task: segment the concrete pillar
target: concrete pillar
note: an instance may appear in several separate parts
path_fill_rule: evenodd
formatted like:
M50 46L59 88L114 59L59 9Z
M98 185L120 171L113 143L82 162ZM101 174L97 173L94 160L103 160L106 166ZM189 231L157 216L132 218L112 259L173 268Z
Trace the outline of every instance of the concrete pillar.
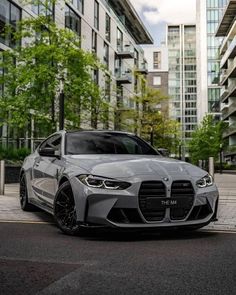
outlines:
M5 162L4 160L0 160L0 195L4 195L5 183Z
M214 157L209 157L209 173L214 179Z

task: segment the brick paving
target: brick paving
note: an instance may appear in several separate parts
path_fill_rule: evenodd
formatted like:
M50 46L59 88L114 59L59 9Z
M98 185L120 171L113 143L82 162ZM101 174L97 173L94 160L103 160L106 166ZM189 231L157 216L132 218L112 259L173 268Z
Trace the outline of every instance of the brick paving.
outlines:
M218 221L207 226L206 229L221 230L231 230L236 231L236 174L215 174L215 180L218 187L220 193L219 206L218 217ZM5 195L0 197L0 221L9 221L42 222L53 222L52 217L48 214L44 212L40 211L34 212L24 212L20 209L19 200L19 184L8 184L5 188Z

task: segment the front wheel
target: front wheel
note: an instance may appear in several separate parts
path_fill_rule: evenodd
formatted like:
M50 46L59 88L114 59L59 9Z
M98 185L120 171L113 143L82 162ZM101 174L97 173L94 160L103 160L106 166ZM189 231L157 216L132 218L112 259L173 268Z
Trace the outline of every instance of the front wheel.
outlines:
M25 174L22 174L20 178L20 192L19 190L20 201L21 209L25 211L35 211L36 208L31 204L28 201L28 192L27 187Z
M70 184L67 180L66 182L62 184L59 188L55 197L54 206L54 216L56 223L61 230L66 234L71 235L75 235L79 233L79 226L77 223L76 208L74 200L72 189Z

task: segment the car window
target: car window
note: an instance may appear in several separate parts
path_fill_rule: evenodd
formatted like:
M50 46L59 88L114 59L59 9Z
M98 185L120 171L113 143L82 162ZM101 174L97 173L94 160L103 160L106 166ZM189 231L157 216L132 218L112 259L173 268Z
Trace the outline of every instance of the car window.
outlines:
M157 155L158 153L150 146L146 142L135 136L119 133L103 132L105 133L93 132L80 132L76 133L68 133L66 136L66 154L148 154Z
M55 151L61 152L61 135L55 135L49 138L40 145L39 149L45 148L49 147L54 148Z

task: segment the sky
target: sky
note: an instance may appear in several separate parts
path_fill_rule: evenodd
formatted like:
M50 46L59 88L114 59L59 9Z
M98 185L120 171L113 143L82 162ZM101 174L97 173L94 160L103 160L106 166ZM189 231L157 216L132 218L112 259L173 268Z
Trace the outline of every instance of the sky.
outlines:
M140 16L154 40L154 45L160 45L162 41L165 41L166 23L174 24L185 23L195 23L196 15L196 0L130 0Z

